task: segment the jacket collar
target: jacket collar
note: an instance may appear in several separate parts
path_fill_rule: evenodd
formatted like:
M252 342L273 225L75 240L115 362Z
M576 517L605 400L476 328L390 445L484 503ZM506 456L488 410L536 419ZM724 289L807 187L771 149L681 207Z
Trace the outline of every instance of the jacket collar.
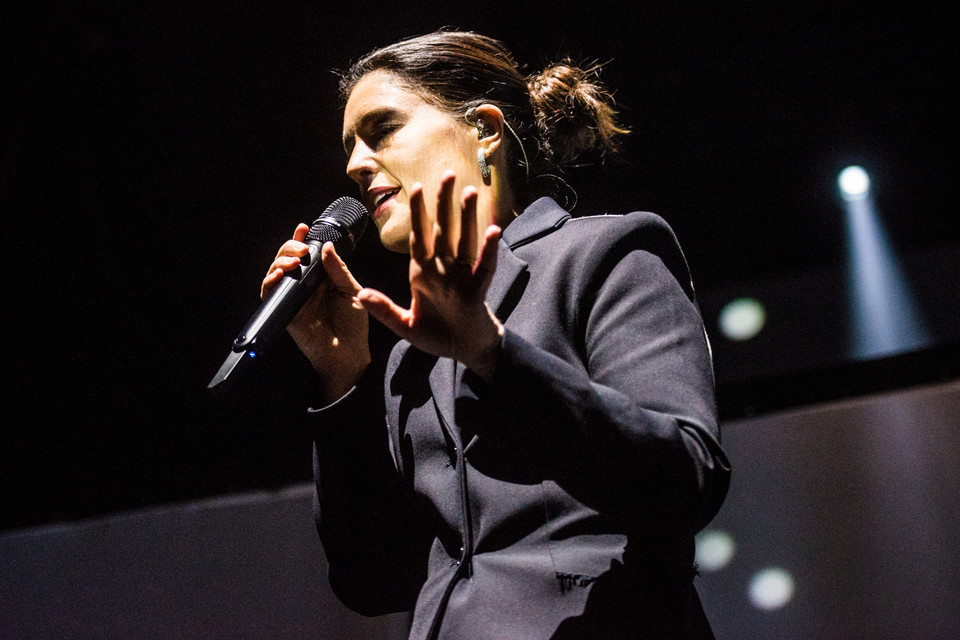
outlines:
M550 197L542 197L530 205L504 229L498 249L498 258L497 267L486 297L487 303L501 321L505 321L517 303L528 278L527 273L527 263L512 251L551 232L564 225L571 216Z
M532 203L515 219L503 230L502 239L510 249L515 249L555 230L567 222L571 216L550 197L542 197Z

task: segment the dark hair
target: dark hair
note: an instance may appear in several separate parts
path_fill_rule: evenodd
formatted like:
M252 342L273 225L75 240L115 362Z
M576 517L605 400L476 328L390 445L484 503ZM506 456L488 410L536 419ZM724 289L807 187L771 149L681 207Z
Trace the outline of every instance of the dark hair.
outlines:
M498 106L514 135L505 136L508 181L521 205L525 205L540 195L555 192L558 183L566 183L554 174L563 169L599 160L618 151L617 136L629 132L618 124L616 110L611 93L599 83L599 64L581 68L569 60L549 65L541 72L526 76L522 74L508 49L499 41L471 32L443 30L409 39L372 51L341 74L340 93L344 102L362 77L373 71L384 71L393 74L407 87L438 108L456 117L464 117L470 108L489 103Z

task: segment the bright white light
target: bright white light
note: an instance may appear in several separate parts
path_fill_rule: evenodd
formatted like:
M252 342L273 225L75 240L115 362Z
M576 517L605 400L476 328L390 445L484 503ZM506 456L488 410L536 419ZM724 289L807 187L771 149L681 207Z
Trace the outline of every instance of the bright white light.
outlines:
M728 533L717 530L706 530L696 536L696 563L701 570L709 572L720 570L730 563L735 551L735 544L733 539Z
M868 193L859 199L845 196L844 208L846 215L851 302L852 338L853 355L860 359L869 359L919 349L929 344L929 336L922 314L899 262L897 254L884 229L881 217ZM859 167L845 169L844 174Z
M738 298L725 305L719 314L719 325L722 332L728 339L735 341L744 341L755 337L763 328L765 324L765 308L759 301L749 298Z
M870 189L870 179L864 168L857 166L851 166L846 168L839 174L838 183L841 192L841 196L846 200L859 200L867 197Z
M750 582L749 593L752 604L759 609L768 611L780 608L790 601L794 593L794 581L792 577L786 570L778 568L766 568L754 575Z

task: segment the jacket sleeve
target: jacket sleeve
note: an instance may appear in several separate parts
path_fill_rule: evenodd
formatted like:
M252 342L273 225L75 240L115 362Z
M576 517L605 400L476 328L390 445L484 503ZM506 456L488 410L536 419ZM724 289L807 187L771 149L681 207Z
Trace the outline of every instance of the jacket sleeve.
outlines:
M412 609L425 577L431 536L425 533L414 515L411 501L391 456L385 419L382 372L371 367L352 390L335 404L310 414L316 419L314 434L315 515L317 528L329 566L329 582L335 594L346 606L363 615L379 615Z
M541 348L507 327L493 381L489 386L472 374L465 375L459 393L457 419L473 426L481 438L495 438L542 461L550 476L566 491L631 532L656 534L693 533L707 524L717 512L728 489L730 466L722 449L715 410L713 374L709 348L682 254L667 226L652 230L624 216L614 233L604 233L577 248L584 256L570 275L569 300L563 323L575 343L578 358L573 362Z

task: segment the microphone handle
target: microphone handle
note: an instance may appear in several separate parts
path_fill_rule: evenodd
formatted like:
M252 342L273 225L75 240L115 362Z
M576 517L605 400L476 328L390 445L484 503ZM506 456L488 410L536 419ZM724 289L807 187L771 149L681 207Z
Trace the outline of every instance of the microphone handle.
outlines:
M253 349L262 348L289 324L319 285L325 276L320 257L321 246L317 243L309 242L309 253L304 255L298 268L284 275L269 297L260 306L233 342L232 351L238 353Z
M217 394L223 394L236 387L236 379L240 374L238 370L253 365L245 364L257 356L257 352L271 341L279 332L283 331L316 288L325 274L319 259L320 244L309 242L310 252L301 258L301 266L285 275L266 301L263 302L233 343L230 353L208 385L208 389Z
M322 246L327 241L332 241L338 253L343 256L351 253L369 221L367 211L360 201L345 196L334 201L314 223L306 237L308 253L301 257L299 267L284 275L267 300L263 302L234 341L230 353L214 377L208 385L208 389L218 393L234 385L224 384L237 379L238 370L243 368L278 334L283 331L322 282L326 275L320 257Z

